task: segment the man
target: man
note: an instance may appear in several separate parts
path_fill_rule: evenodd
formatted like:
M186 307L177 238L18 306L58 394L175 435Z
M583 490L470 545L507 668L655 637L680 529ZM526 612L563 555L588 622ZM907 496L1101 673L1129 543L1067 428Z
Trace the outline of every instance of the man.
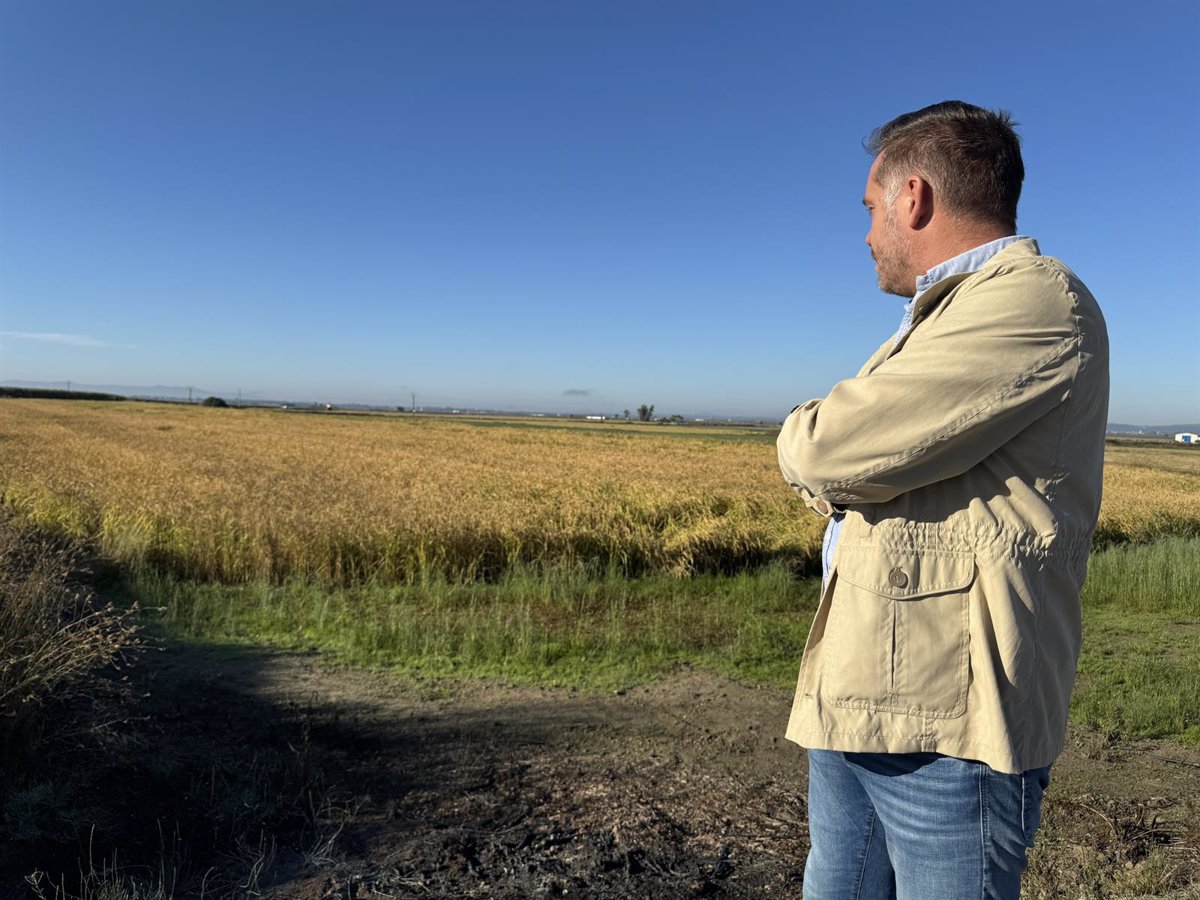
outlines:
M803 659L787 737L809 749L809 812L812 846L804 877L804 900L1017 898L1051 763L1061 750L1081 636L1079 596L1099 507L1108 393L1108 351L1105 324L1093 296L1071 271L1016 232L1016 210L1024 174L1018 139L1008 114L949 100L896 118L873 133L867 147L875 155L863 200L872 221L867 236L882 291L910 298L901 325L855 376L792 411L777 441L781 471L812 511L829 518L824 546L824 586Z

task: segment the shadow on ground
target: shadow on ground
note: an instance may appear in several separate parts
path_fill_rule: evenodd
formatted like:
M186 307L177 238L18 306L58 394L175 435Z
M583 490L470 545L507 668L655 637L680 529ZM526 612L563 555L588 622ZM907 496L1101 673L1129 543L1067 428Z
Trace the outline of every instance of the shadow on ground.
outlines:
M802 785L779 780L801 759L797 750L761 733L757 720L744 722L729 691L757 695L786 714L786 699L693 673L617 696L470 683L423 682L321 666L315 658L223 648L174 648L146 657L137 676L137 718L118 726L104 743L56 751L41 774L5 803L10 826L2 871L7 896L25 896L33 873L44 895L98 893L98 886L121 883L129 897L155 890L177 896L356 897L360 896L617 897L761 896L794 894L804 853Z
M5 896L59 895L120 898L264 896L278 900L384 897L593 898L798 897L807 843L802 752L780 738L790 698L784 693L739 685L702 672L682 670L665 681L613 695L476 682L423 681L331 667L316 657L237 649L174 647L145 657L136 674L136 716L112 727L104 740L59 747L4 805L6 833L0 874ZM1124 743L1074 734L1072 746L1058 763L1025 893L1029 897L1167 896L1200 871L1200 845L1188 800L1200 794L1200 755L1177 745Z

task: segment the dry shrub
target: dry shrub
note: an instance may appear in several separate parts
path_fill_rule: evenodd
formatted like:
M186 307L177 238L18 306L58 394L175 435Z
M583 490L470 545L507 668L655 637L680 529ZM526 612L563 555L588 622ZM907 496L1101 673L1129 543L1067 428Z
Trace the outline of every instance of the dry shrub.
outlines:
M98 599L94 592L79 582L81 558L78 550L61 539L55 539L18 525L9 515L0 513L0 762L7 777L19 775L19 760L39 746L53 718L62 726L70 717L66 707L81 700L94 699L110 690L93 678L98 671L123 662L140 641L133 610L120 609Z

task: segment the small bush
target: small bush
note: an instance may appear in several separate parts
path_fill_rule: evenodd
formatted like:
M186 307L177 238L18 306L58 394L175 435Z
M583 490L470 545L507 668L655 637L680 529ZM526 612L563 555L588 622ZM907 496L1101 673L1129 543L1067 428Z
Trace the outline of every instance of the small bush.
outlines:
M76 582L81 563L78 551L63 541L49 538L20 526L8 515L0 518L0 769L6 782L19 780L21 759L38 748L52 709L59 709L69 702L96 696L102 689L94 677L99 670L124 662L127 654L139 645L139 629L134 620L135 611L119 609L98 599L94 592Z
M201 401L201 406L209 407L226 408L228 407L228 403L222 398L215 396L210 396Z

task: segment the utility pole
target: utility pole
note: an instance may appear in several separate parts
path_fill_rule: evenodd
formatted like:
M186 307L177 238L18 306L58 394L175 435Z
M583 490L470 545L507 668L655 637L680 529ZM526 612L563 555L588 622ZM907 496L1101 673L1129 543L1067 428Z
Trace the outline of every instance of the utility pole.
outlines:
M192 395L193 389L190 385L188 388L188 402L190 405L193 401Z
M66 384L67 384L67 392L71 392L71 382L69 379Z
M415 392L410 392L411 402L411 414L415 416L416 408L416 396Z

